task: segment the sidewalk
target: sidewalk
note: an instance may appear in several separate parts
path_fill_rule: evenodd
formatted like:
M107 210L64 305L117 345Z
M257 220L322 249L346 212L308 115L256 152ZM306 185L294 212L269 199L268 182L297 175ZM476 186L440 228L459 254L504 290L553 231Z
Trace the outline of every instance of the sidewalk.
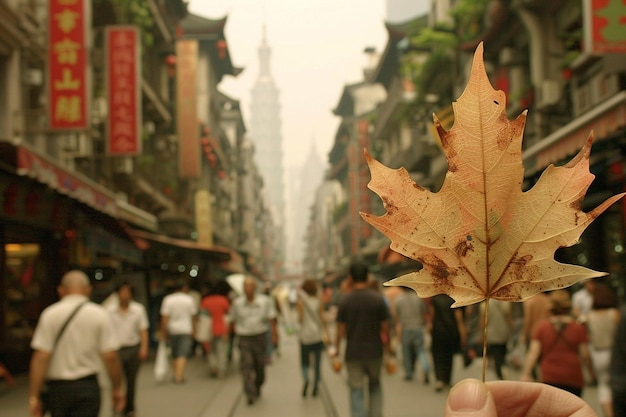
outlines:
M142 367L138 384L137 405L138 417L273 417L277 415L287 415L297 417L349 417L349 399L347 385L345 381L345 371L334 373L325 356L322 365L323 384L319 398L301 398L302 383L299 364L299 346L296 336L281 333L281 357L275 357L273 363L267 367L267 380L260 399L252 406L247 405L242 394L242 383L236 361L223 379L211 379L203 359L196 357L191 359L186 374L187 384L155 383L152 373L152 361ZM383 372L384 417L438 417L443 415L447 392L436 393L432 385L423 385L420 372L413 381L404 381L402 369L398 365L398 370L393 376ZM9 390L0 382L0 417L27 417L27 377L18 376L16 387ZM481 360L476 360L468 369L463 369L460 356L454 366L453 383L468 377L481 378ZM599 414L596 389L587 387L584 397ZM495 379L493 371L488 370L487 380ZM510 376L514 379L518 376L514 374Z

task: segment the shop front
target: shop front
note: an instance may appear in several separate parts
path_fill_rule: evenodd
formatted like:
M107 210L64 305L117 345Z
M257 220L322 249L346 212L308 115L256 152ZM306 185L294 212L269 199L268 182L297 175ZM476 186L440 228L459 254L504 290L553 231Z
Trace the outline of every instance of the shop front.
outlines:
M95 183L70 173L27 148L0 142L0 227L0 359L13 373L27 371L30 354L30 341L41 311L59 298L56 290L62 273L72 268L79 268L89 272L112 269L122 270L140 266L143 261L143 252L133 244L115 217L115 198ZM99 275L91 274L95 282Z

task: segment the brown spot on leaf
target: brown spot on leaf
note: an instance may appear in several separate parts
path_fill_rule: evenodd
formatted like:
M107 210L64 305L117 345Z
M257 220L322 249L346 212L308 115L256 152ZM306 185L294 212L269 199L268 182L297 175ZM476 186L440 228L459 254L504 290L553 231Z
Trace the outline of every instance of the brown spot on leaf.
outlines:
M431 272L433 278L438 279L446 279L455 274L454 268L450 268L443 260L438 257L434 255L425 256L422 262L424 266L427 270Z
M461 241L455 246L455 252L458 256L462 257L466 256L468 252L473 251L474 249L473 243L469 239L465 239Z

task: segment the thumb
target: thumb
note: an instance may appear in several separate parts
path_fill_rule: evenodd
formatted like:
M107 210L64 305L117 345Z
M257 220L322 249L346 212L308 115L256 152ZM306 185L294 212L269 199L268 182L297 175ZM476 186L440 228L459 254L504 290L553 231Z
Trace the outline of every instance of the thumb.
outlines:
M495 403L491 393L485 384L475 379L465 379L454 386L451 390L448 397L446 407L446 417L497 417L497 413Z

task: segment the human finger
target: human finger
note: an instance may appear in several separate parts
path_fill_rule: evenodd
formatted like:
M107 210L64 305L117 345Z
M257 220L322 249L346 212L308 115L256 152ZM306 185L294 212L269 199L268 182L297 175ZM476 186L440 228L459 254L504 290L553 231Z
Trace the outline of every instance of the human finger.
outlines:
M497 417L523 417L533 415L542 415L552 417L598 417L589 405L579 397L566 391L542 383L509 381L493 381L486 384L493 397L497 410Z
M447 401L445 413L446 417L498 417L497 411L493 396L485 384L475 379L465 379L454 386L450 391Z

